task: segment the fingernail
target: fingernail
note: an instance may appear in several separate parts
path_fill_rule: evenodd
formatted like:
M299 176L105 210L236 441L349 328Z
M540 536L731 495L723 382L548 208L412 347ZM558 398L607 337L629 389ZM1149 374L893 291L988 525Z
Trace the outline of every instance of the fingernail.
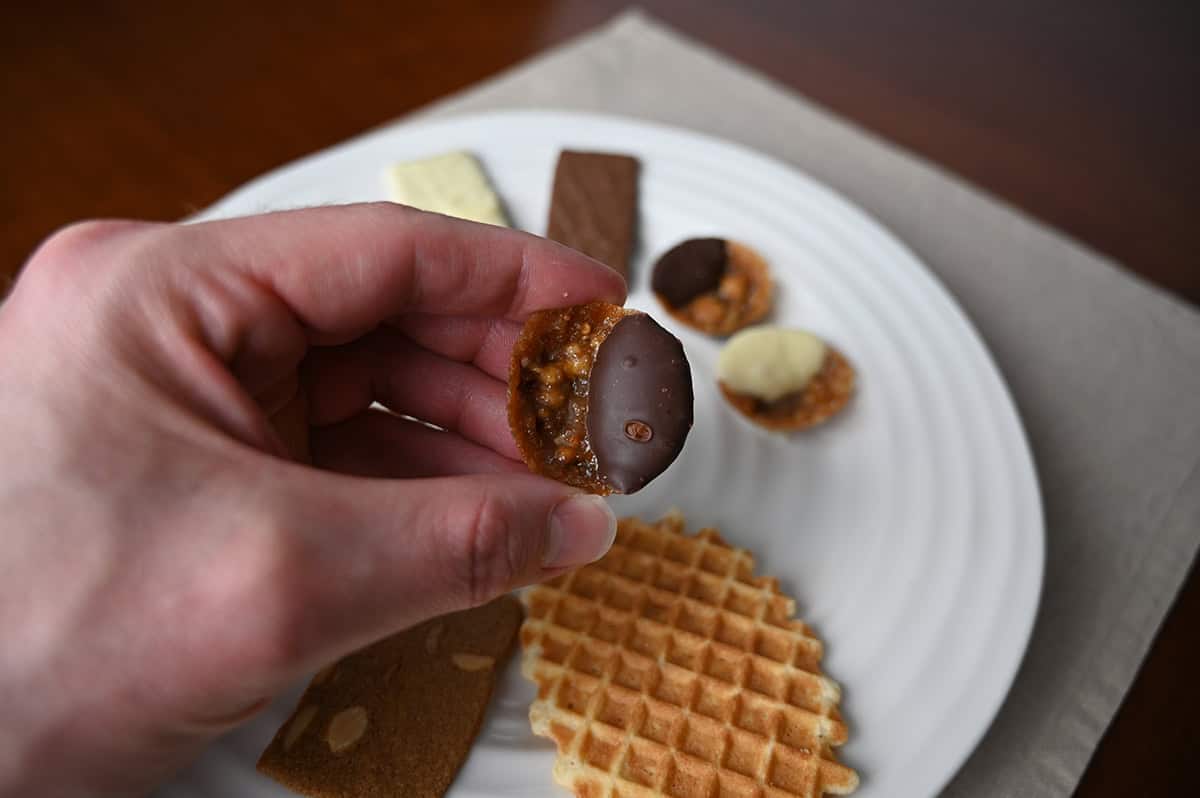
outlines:
M550 517L548 538L543 560L544 568L558 568L580 566L597 560L607 552L615 539L616 529L616 517L606 503L600 496L588 494L577 494L562 501L553 509Z

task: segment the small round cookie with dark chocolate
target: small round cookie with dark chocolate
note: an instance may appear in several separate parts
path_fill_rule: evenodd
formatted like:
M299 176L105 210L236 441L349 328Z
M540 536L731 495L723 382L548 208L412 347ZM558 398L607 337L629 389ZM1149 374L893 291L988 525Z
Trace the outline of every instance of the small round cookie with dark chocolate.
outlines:
M652 289L668 312L675 318L704 333L724 336L763 319L771 309L773 285L766 262L757 252L744 244L719 238L699 238L683 241L661 256L654 266L651 281Z
M847 403L854 392L856 377L855 370L842 354L818 337L806 331L770 326L761 326L742 331L729 340L718 356L717 373L719 388L728 402L752 422L774 431L793 431L807 428L826 420L840 411Z
M509 372L508 395L509 424L522 457L533 472L597 494L632 493L642 488L669 466L680 453L693 422L693 392L690 368L680 341L646 314L599 301L581 305L537 312L527 320L514 347Z

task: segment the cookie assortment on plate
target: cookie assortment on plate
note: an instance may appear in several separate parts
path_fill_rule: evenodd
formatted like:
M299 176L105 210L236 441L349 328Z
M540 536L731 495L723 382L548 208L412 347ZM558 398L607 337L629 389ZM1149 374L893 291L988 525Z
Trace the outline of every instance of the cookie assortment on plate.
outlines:
M529 712L532 730L558 746L553 779L579 796L706 798L818 798L854 792L859 776L835 756L848 731L839 713L840 687L821 672L822 646L773 577L756 576L753 556L727 543L712 528L685 536L683 516L674 511L655 524L629 517L620 522L614 547L603 559L525 592L526 618L520 628L524 673L539 689ZM368 647L318 674L260 759L259 770L307 796L330 798L400 794L436 798L444 793L465 758L521 618L519 603L511 598L431 621ZM508 382L508 421L519 452L532 472L602 495L637 492L671 466L681 452L693 423L693 376L681 341L646 313L599 302L532 313L513 347ZM666 314L693 330L722 339L713 386L735 411L768 430L791 433L823 422L845 408L855 390L856 372L842 353L813 332L761 325L771 312L776 290L767 260L750 245L718 236L685 239L659 256L647 280ZM628 279L637 230L639 162L626 154L562 151L554 172L547 235L610 266ZM471 220L508 225L502 202L471 153L455 152L393 165L385 176L394 201Z

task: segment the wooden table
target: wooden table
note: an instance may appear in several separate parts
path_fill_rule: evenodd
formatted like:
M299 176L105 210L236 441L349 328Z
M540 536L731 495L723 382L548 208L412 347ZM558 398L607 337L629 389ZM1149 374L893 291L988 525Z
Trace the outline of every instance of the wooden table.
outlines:
M249 3L214 0L190 10L148 1L63 4L45 1L0 11L0 270L12 274L41 238L68 221L100 215L174 219L204 206L261 172L360 132L470 84L608 18L625 4L614 0L456 0L344 4L355 10L302 0ZM886 137L953 171L1119 260L1147 279L1200 303L1200 7L1192 0L979 0L856 2L849 0L643 0L652 13ZM1077 795L1200 795L1200 768L1194 760L1200 743L1200 580L1192 573L1120 713L1092 761Z

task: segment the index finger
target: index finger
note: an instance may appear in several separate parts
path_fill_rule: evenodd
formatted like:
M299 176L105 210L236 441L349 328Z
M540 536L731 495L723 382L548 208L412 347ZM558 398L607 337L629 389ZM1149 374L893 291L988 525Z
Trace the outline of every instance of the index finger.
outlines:
M599 299L622 304L627 293L624 281L615 271L565 246L519 231L454 219L389 202L293 210L187 226L189 233L210 239L200 243L200 251L221 253L224 259L273 290L292 310L319 343L334 343L354 338L387 319L409 312L502 318L520 321L536 310L577 304Z

